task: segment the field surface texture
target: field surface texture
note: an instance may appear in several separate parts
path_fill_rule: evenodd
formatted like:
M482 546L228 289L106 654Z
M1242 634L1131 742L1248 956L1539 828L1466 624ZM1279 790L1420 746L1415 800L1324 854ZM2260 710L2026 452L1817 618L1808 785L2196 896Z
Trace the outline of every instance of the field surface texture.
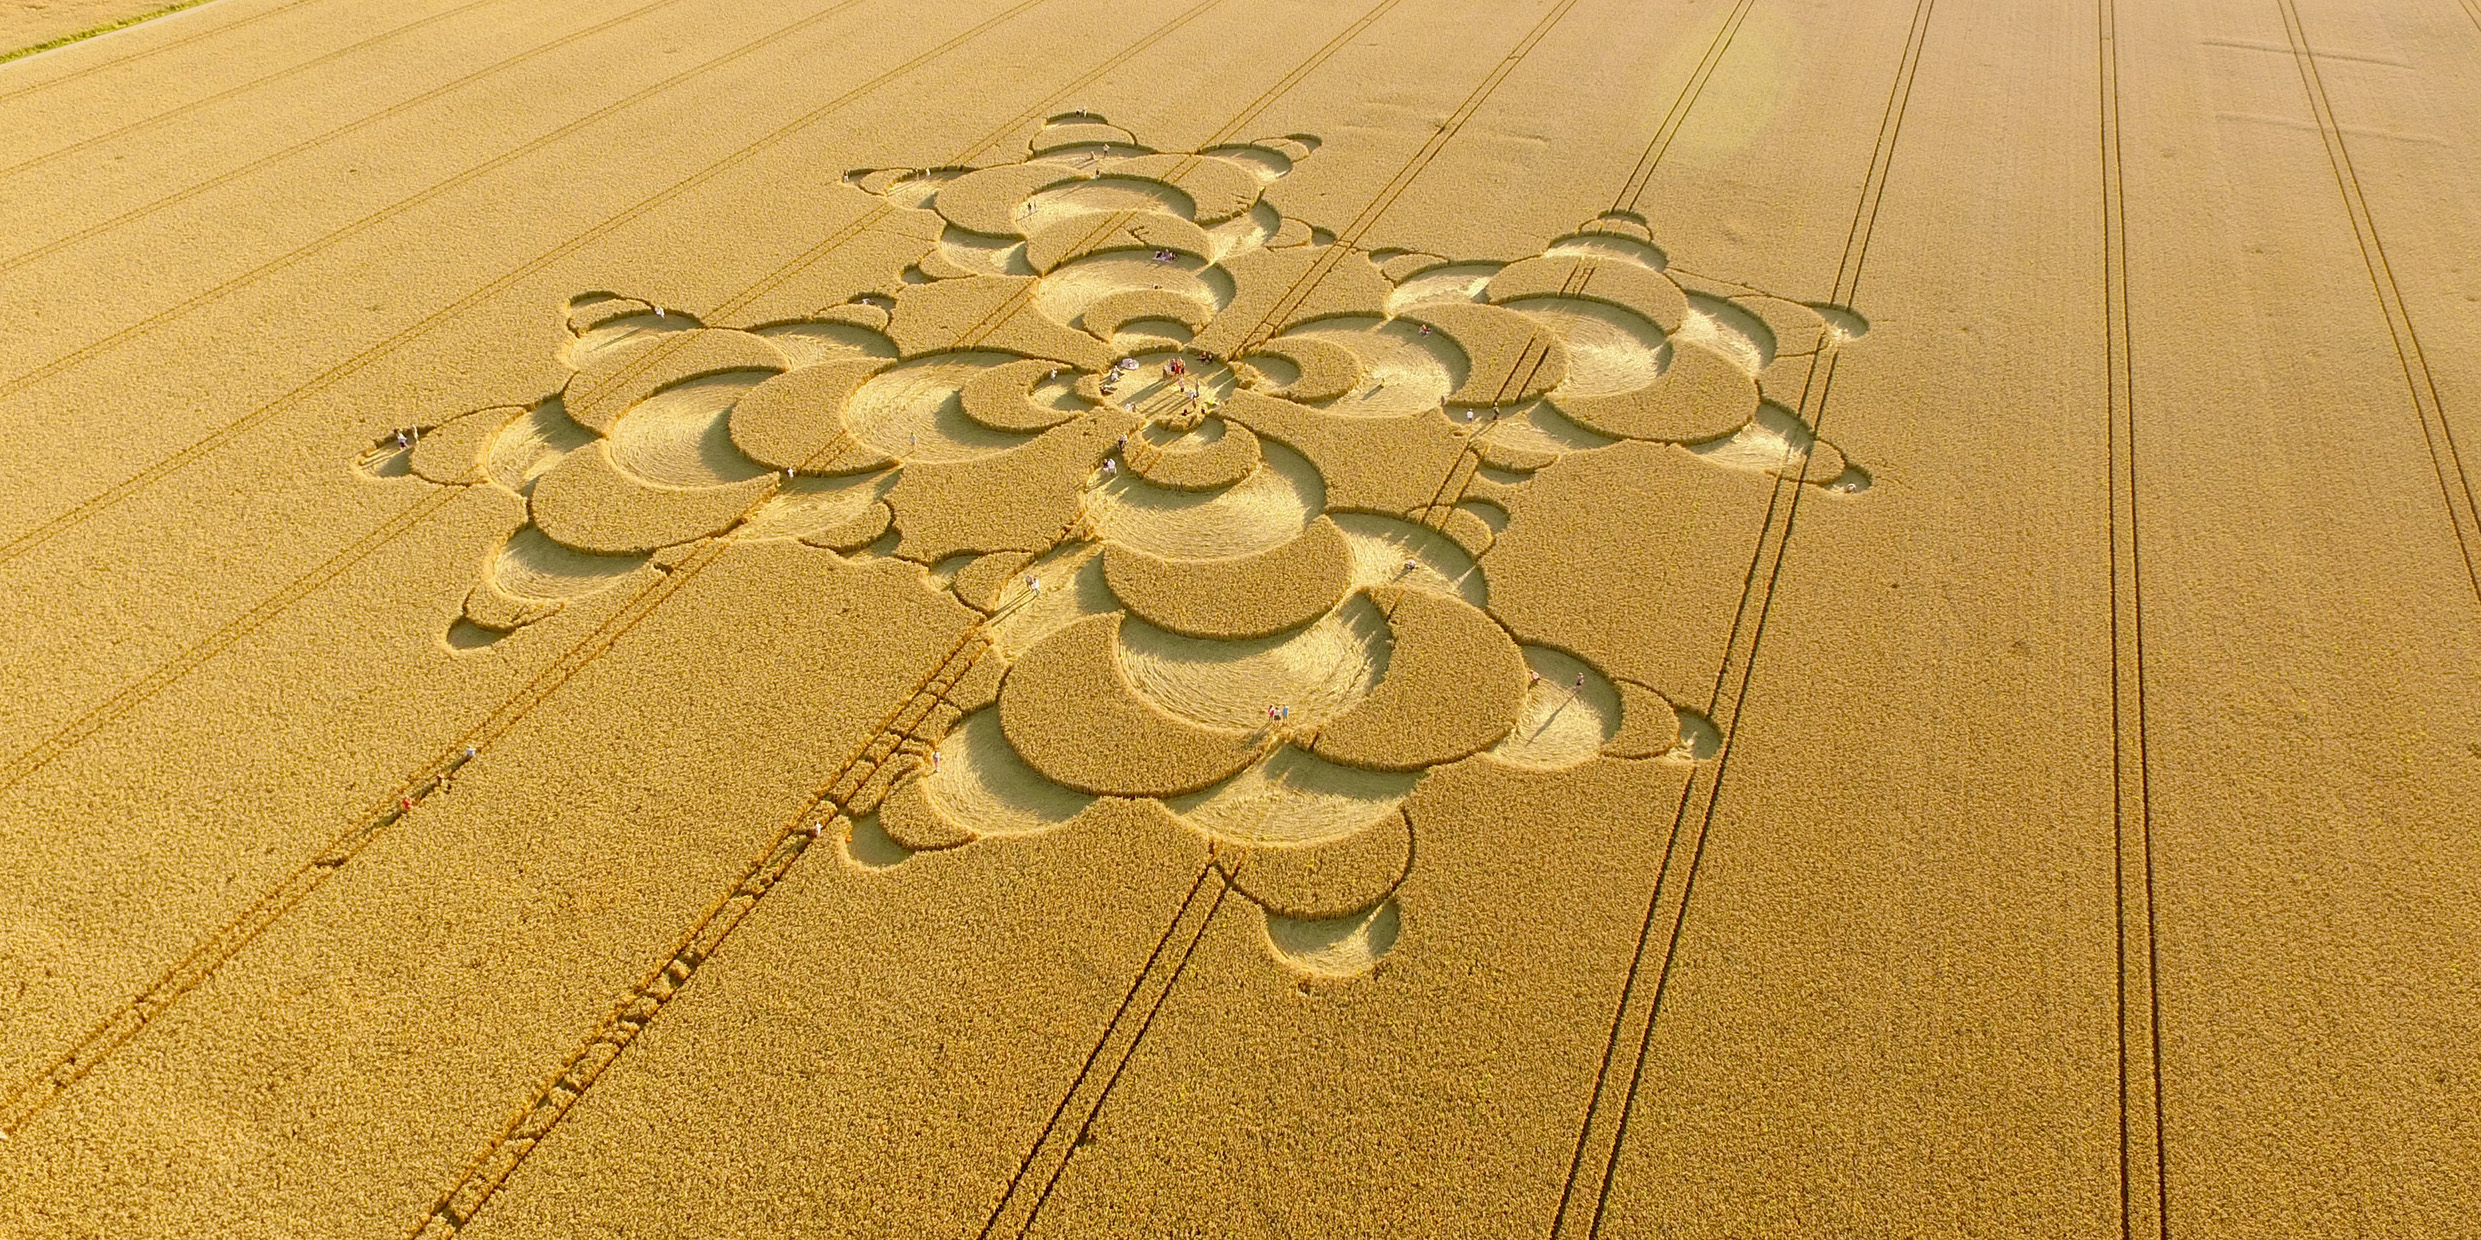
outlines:
M2472 0L971 0L217 1L0 65L0 1188L0 1236L15 1237L2027 1237L2481 1238L2481 5ZM62 2L0 9L1 51L163 8Z

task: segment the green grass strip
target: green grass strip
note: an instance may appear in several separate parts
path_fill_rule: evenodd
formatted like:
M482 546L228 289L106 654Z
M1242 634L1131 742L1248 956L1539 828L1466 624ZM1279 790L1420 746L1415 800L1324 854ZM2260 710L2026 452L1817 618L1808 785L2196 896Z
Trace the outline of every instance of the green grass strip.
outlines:
M149 21L206 3L209 0L181 0L175 3L129 17L95 26L91 28L4 53L0 53L0 64L37 54Z

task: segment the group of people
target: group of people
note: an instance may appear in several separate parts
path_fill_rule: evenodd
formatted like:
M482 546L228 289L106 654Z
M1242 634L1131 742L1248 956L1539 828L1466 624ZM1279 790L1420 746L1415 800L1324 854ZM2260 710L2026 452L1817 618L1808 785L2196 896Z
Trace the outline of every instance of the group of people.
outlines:
M1212 412L1218 401L1205 393L1202 380L1195 378L1182 358L1176 356L1165 361L1162 368L1165 376L1182 395L1184 412L1205 413Z
M1202 380L1194 375L1182 356L1176 355L1162 363L1162 374L1181 394L1184 412L1196 414L1212 414L1221 404L1220 398L1207 393ZM1098 384L1101 395L1107 398L1117 395L1122 380L1140 367L1136 359L1123 357L1104 373ZM1195 355L1201 363L1211 363L1217 359L1211 354L1200 350Z

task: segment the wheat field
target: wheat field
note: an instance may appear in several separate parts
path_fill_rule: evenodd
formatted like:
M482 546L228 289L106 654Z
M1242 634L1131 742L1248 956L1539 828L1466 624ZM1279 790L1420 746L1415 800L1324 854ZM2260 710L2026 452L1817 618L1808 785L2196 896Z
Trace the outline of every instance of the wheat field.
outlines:
M0 1233L12 1237L2387 1237L2481 1237L2481 265L2481 7L2472 0L1863 0L973 0L217 1L9 6L0 52L145 18L0 64L0 621Z

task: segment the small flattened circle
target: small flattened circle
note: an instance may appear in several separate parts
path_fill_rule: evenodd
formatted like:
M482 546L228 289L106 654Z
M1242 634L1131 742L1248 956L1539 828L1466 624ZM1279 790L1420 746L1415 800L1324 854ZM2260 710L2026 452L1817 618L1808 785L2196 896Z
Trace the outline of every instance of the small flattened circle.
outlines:
M622 413L658 390L695 377L738 370L781 371L789 366L784 352L752 333L726 329L702 329L642 337L597 354L593 362L570 377L562 395L568 416L582 426L607 435Z
M1758 384L1723 355L1689 342L1674 340L1669 364L1653 383L1631 391L1607 395L1560 398L1557 402L1565 415L1590 430L1621 438L1675 442L1696 442L1724 435L1747 423L1759 405Z
M989 429L1014 433L1035 433L1074 419L1081 412L1075 405L1059 403L1070 390L1067 380L1053 384L1068 367L1046 359L1026 359L996 366L965 381L959 388L961 409L968 419ZM1035 392L1048 383L1057 388L1045 398L1037 398Z
M1437 328L1462 349L1470 365L1463 383L1445 396L1446 404L1489 406L1509 404L1539 396L1560 385L1567 373L1566 347L1552 330L1521 313L1491 304L1441 303L1420 306L1405 316Z
M1188 196L1192 203L1192 218L1203 225L1229 219L1250 209L1257 201L1263 185L1257 176L1233 162L1212 156L1168 153L1138 157L1113 164L1114 175L1158 180Z
M1163 289L1127 289L1106 295L1086 307L1080 319L1082 328L1099 339L1108 341L1130 324L1142 320L1163 320L1184 325L1192 338L1213 316L1213 306L1186 292Z
M1007 743L1027 764L1053 782L1078 791L1108 795L1167 796L1201 790L1236 773L1258 757L1258 747L1247 732L1208 728L1176 717L1142 699L1119 668L1116 650L1121 616L1113 614L1087 618L1052 633L1013 663L1001 688L998 711Z
M1304 625L1332 609L1352 582L1353 551L1333 522L1321 516L1292 541L1256 555L1220 560L1179 560L1149 555L1124 546L1107 545L1102 555L1106 582L1115 596L1136 616L1168 632L1229 641L1267 636Z
M1154 485L1185 491L1211 491L1237 485L1255 470L1262 456L1258 439L1246 426L1220 418L1207 418L1195 428L1159 445L1151 441L1151 434L1142 434L1126 444L1122 455L1135 475Z
M1688 306L1686 295L1670 279L1637 263L1572 256L1543 256L1514 263L1494 274L1486 290L1489 300L1498 304L1529 297L1550 296L1589 298L1609 302L1633 310L1655 323L1667 334L1680 331Z
M1360 359L1350 350L1332 340L1303 336L1278 337L1262 345L1244 364L1265 356L1289 364L1291 374L1279 376L1275 367L1251 367L1260 378L1275 380L1252 385L1267 394L1295 401L1317 401L1334 399L1356 389L1363 374Z
M1112 214L1082 213L1067 216L1038 229L1029 237L1024 260L1037 272L1047 272L1078 258L1113 250L1167 250L1195 256L1208 256L1216 252L1214 241L1200 226L1178 216L1155 210Z
M1052 164L1027 163L1002 165L971 172L939 186L929 205L946 221L969 232L1000 235L1021 234L1019 226L1024 201L1044 188L1085 179L1081 174Z
M847 358L828 361L772 377L738 397L729 415L730 434L735 446L752 459L775 469L795 469L819 473L857 472L891 463L883 454L864 449L857 453L849 450L853 445L843 417L845 405L858 388L887 364L876 358Z

